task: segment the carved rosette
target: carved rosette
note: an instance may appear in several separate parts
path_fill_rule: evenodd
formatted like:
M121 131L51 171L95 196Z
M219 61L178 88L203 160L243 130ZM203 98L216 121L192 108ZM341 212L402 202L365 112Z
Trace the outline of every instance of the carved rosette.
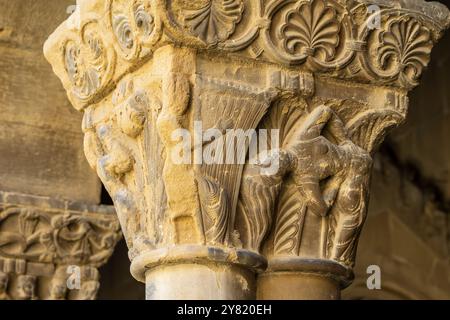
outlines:
M113 252L115 245L121 237L120 227L111 207L90 206L42 197L0 192L0 299L16 299L29 300L40 299L69 300L94 300L99 287L99 275L97 269L106 263ZM68 284L72 275L74 281L79 281L80 287L69 288Z
M46 56L66 87L75 107L83 110L86 156L113 198L121 226L129 247L133 275L143 282L146 271L162 264L191 261L217 262L243 266L254 272L301 271L332 275L344 288L351 280L357 244L367 211L372 155L389 131L405 120L408 104L407 93L418 81L430 58L431 49L450 23L450 13L444 5L420 1L371 1L379 10L375 12L366 1L310 0L254 0L143 1L110 0L103 6L104 1L81 1L77 17L80 27L70 29L78 40L69 40L64 23L48 40L45 47ZM277 144L268 146L257 163L249 160L249 145L239 151L228 142L232 130L278 130ZM196 163L196 123L201 122L203 131L215 128L225 139L208 139L199 144L208 152L214 149L213 159L231 150L245 161L230 163ZM182 131L190 134L193 143L181 153L191 162L179 164L172 155L180 153L180 140L173 133ZM88 42L85 28L92 16L101 12L107 14L96 23L98 42ZM263 168L279 162L279 170L268 174ZM73 93L84 92L90 99Z

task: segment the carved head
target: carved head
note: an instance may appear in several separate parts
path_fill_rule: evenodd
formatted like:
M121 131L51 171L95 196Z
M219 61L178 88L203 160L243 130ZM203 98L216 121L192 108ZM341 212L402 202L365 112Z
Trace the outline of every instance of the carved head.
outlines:
M117 89L113 95L113 104L115 107L115 117L118 125L122 132L131 137L135 138L142 132L146 118L146 112L149 108L149 102L147 97L145 91L138 89L134 90L134 84L132 80L125 80L120 82Z
M17 287L19 299L27 300L32 299L34 298L35 290L35 284L36 278L35 276L27 275L22 275L18 277Z
M0 271L0 293L2 293L6 292L8 285L9 280L9 276L5 273Z

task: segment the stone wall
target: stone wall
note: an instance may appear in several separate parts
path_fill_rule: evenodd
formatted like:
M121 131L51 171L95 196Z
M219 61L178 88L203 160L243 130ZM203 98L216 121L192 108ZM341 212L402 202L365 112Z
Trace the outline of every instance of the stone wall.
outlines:
M83 152L83 138L81 130L81 115L73 110L61 85L43 56L42 46L49 33L68 16L67 8L74 4L75 0L22 0L18 1L0 0L0 299L94 299L99 287L99 276L97 268L106 263L121 235L113 206L100 206L101 186L98 178L88 165ZM69 270L77 270L82 284L79 290L68 290L66 283Z
M0 190L64 198L89 202L95 204L100 203L100 183L94 172L90 169L84 156L82 145L81 120L82 116L71 107L63 87L53 73L50 65L46 62L42 52L43 43L50 33L68 16L67 7L74 4L73 0L50 1L46 0L22 0L18 1L0 0L0 158Z

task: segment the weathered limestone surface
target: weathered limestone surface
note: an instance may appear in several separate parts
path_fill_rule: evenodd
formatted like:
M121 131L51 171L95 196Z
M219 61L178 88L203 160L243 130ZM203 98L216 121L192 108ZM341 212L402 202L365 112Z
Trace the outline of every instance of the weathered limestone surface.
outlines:
M371 187L371 198L367 222L360 240L355 271L355 283L342 293L345 298L404 299L450 299L450 293L450 200L450 188L449 163L450 151L448 142L449 105L448 77L450 65L449 55L450 45L450 34L446 35L433 50L431 64L421 80L421 85L411 93L410 108L406 122L391 135L376 162ZM382 272L382 290L368 290L366 284L367 276L367 267L374 264L379 265Z
M63 20L67 17L67 7L76 3L71 0L50 1L46 0L24 0L16 1L0 0L0 166L0 190L78 200L96 204L100 199L100 184L97 177L91 172L82 152L82 133L79 128L81 116L71 108L64 91L42 54L42 45L50 32Z
M433 191L426 189L411 178L410 172L406 171L386 155L380 154L376 159L372 185L371 202L367 224L361 238L357 258L357 264L355 270L356 278L352 286L343 292L345 299L450 299L450 280L449 276L450 264L450 222L448 209L442 208L441 204L433 195ZM381 270L381 290L368 290L366 282L368 276L367 267L371 265L378 265Z
M94 299L99 286L98 268L107 261L121 235L117 219L112 207L99 206L101 185L95 173L91 172L83 154L82 133L79 127L81 116L72 109L63 89L43 56L42 45L47 35L59 22L67 17L67 9L74 1L23 0L17 1L0 0L0 299ZM67 283L70 268L79 268L81 288L68 288Z
M418 84L419 77L429 61L432 48L450 22L449 10L441 4L421 1L373 1L381 8L379 28L370 27L374 17L366 1L248 1L244 0L162 1L78 1L78 10L47 40L44 51L55 72L61 80L75 108L84 112L85 152L91 167L95 169L111 195L129 248L132 275L141 282L147 281L147 298L244 299L261 298L266 299L339 298L341 289L351 283L358 239L367 214L372 156L389 130L404 121L408 105L407 92ZM201 121L204 129L216 129L217 138L191 144L181 152L185 158L195 159L200 145L214 158L233 152L245 157L244 163L177 163L175 155L180 156L180 144L172 135L181 129L195 137L196 121ZM257 155L259 161L253 162L248 144L241 149L235 146L231 129L280 131L278 139ZM279 164L279 170L267 171L273 164Z
M425 74L421 82L421 86L412 92L411 97L412 102L416 107L410 111L405 125L400 127L397 132L389 141L397 156L401 162L418 170L429 180L425 184L434 185L441 191L440 200L449 202L450 196L450 146L448 138L450 134L450 109L448 93L448 88L450 81L450 76L448 71L450 50L450 39L448 34L433 52L432 58L434 62L431 67Z

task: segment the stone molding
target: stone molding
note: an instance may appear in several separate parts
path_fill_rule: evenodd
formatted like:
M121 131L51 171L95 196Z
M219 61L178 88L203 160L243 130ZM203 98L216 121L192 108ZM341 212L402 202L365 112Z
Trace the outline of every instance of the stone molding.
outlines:
M370 1L288 0L257 1L243 0L167 1L123 0L92 1L80 0L77 11L47 40L44 51L64 85L74 106L80 109L105 96L123 76L151 58L157 49L169 44L235 56L239 59L263 61L333 78L359 83L365 83L409 89L417 85L420 75L429 62L431 50L450 23L450 14L445 6L437 2L395 0L391 1L379 0ZM371 29L371 24L377 17L371 18L370 4L380 7L380 28ZM302 19L303 15L312 16L311 20Z

